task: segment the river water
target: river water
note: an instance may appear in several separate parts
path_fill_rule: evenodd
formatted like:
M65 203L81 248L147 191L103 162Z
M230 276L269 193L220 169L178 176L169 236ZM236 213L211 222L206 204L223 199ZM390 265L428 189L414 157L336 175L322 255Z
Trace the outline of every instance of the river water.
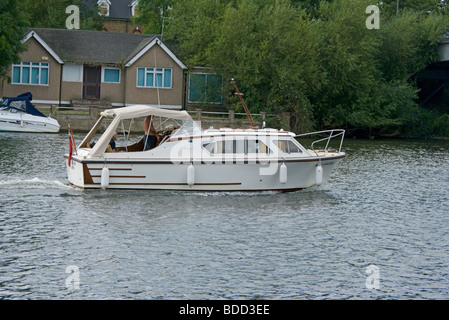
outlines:
M68 186L63 155L68 149L67 134L28 134L0 133L0 299L449 299L449 141L346 140L344 144L348 157L341 162L326 185L293 193L225 194L215 193L209 194L160 191L81 191ZM77 142L83 137L75 135Z

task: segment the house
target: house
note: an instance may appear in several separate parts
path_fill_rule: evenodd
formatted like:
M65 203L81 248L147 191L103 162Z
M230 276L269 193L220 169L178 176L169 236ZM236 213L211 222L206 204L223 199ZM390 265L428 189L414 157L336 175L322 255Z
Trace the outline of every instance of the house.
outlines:
M104 16L104 30L111 32L134 33L143 33L140 27L132 22L131 18L138 15L138 0L83 0L83 4L88 8L97 8L99 15Z
M227 111L223 99L223 81L222 76L216 73L213 69L205 67L193 67L186 75L186 102L185 107L191 110L195 110L200 108L215 111ZM139 14L139 0L83 0L84 5L89 8L97 8L99 15L104 16L104 31L130 33L141 33L142 29L130 20Z
M113 106L123 106L135 104L155 105L164 108L183 109L185 100L185 86L184 75L187 68L165 44L155 35L60 29L31 29L23 41L27 44L28 50L20 55L21 63L12 65L9 74L11 82L0 80L0 96L13 96L30 91L33 95L33 102L36 106L63 105L70 105L73 100L106 100Z
M190 110L205 109L211 111L227 111L223 97L223 77L210 68L204 67L192 67L186 74L186 79L185 88L186 86L185 108ZM132 23L131 19L139 14L139 0L83 0L84 5L89 8L97 8L99 15L104 16L104 31L130 33L141 33L143 29Z

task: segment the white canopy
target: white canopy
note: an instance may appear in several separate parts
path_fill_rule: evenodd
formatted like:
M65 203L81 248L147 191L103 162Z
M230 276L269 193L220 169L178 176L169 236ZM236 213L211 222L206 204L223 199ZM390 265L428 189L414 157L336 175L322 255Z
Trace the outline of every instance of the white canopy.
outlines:
M104 153L118 126L121 120L151 116L156 116L185 121L192 120L191 116L185 111L168 110L144 105L134 105L134 106L112 109L108 109L100 114L104 117L113 117L114 119L95 145L90 152L90 156L98 156Z
M108 109L101 113L103 116L110 117L118 117L122 120L143 117L152 115L157 116L179 120L185 120L183 121L191 120L191 116L185 111L170 110L153 107L145 105L134 105L134 106L112 109Z

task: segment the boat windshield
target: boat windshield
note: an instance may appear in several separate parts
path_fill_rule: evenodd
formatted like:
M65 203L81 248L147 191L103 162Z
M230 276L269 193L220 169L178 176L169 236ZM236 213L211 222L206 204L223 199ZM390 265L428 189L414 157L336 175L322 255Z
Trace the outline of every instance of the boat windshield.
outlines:
M26 107L26 102L24 101L9 101L8 99L4 99L6 100L3 100L2 105L1 104L2 109L11 109L16 111L27 112Z
M188 136L197 135L201 134L202 130L200 123L194 120L189 120L184 122L182 126L172 135L172 137L183 136Z
M16 97L3 97L2 102L1 109L5 109L9 108L11 110L28 113L35 116L46 117L45 115L38 110L36 108L30 101L32 100L32 94L27 92Z

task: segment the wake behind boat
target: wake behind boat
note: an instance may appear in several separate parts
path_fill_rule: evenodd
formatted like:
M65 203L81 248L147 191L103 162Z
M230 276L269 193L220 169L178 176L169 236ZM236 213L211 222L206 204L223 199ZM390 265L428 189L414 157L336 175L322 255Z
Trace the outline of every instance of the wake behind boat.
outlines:
M36 132L55 133L59 132L60 127L58 122L54 119L46 116L42 113L31 103L32 99L32 94L28 92L15 97L3 97L0 107L0 131L25 132Z
M101 113L101 117L76 149L69 129L70 152L65 156L69 183L80 188L159 189L201 191L294 191L326 183L332 170L345 155L341 150L344 137L344 130L333 130L318 132L326 134L326 138L315 141L308 150L295 139L308 134L298 136L291 132L274 129L202 129L199 123L195 122L186 111L176 111L141 105L106 110ZM125 128L131 128L129 121L148 119L147 126L153 125L155 117L172 121L163 129L157 131L154 137L147 135L135 143L130 143L129 132ZM109 143L121 126L123 136L122 146L110 151ZM108 127L95 144L91 148L91 141L106 118L112 119ZM336 139L339 144L336 150L330 150L330 139ZM148 139L154 139L155 145L146 151ZM320 142L325 142L325 147L320 150L314 148Z

